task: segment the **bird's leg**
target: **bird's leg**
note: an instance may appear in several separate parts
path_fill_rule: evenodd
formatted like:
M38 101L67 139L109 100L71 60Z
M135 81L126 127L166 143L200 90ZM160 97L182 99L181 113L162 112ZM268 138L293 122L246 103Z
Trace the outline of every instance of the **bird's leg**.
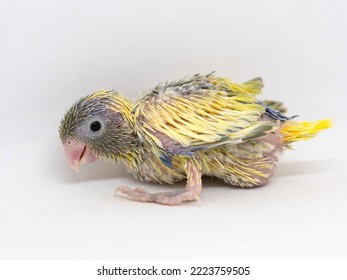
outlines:
M116 193L121 192L119 193L125 194L132 199L137 201L148 202L153 202L161 204L170 205L176 205L186 201L192 201L196 200L200 202L199 196L202 190L201 169L198 163L193 159L188 159L185 166L185 170L187 175L187 184L185 190L180 190L165 192L161 192L151 193L142 188L138 188L132 189L125 186L121 186L117 188Z

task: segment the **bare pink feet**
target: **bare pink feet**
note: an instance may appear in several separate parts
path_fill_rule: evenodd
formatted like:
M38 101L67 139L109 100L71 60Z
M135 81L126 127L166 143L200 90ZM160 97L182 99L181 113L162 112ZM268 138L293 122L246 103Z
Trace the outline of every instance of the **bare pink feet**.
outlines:
M177 205L183 202L188 201L197 201L201 203L199 196L195 193L193 189L187 190L182 190L167 192L163 192L151 193L142 188L138 188L132 189L126 186L121 186L117 188L115 193L117 194L119 193L124 194L133 200L137 201L146 202L153 202L166 205Z
M116 194L119 193L124 194L133 200L137 201L146 202L152 202L167 205L176 205L188 201L198 201L201 206L201 201L199 197L202 190L201 173L201 169L198 163L193 159L188 159L185 166L185 170L187 175L187 187L183 190L178 190L174 191L164 192L151 193L142 188L138 188L132 189L126 186L121 186L116 189Z

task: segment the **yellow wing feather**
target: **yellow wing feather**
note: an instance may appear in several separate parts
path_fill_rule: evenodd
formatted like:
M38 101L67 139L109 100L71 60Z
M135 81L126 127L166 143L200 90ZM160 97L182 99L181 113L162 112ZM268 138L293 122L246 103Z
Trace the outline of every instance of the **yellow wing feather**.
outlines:
M257 103L256 96L260 91L263 85L260 78L254 79L241 85L235 84L228 79L211 76L207 76L199 82L193 80L189 91L184 91L179 83L174 86L169 85L155 92L151 92L136 105L133 111L136 129L142 139L159 148L168 151L174 145L179 146L182 152L187 150L192 151L214 147L228 143L239 143L246 140L263 136L276 129L277 125L270 122L259 121L260 116L264 113L265 107ZM182 85L189 84L182 81ZM175 152L180 153L180 149Z

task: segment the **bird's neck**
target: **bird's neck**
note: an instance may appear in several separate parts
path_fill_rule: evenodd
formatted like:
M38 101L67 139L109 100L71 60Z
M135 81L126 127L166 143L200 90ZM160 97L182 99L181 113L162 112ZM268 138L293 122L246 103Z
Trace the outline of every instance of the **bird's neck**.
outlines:
M123 121L125 122L125 127L123 127L124 132L128 137L123 141L126 143L120 151L119 149L115 155L114 154L114 159L119 162L122 162L130 168L134 165L136 160L138 157L139 150L138 147L140 142L138 136L135 131L135 123L131 112L134 106L125 96L119 95L115 98L117 98L117 107L115 111L122 112Z
M135 126L133 117L131 112L134 106L125 96L124 96L121 95L116 98L119 99L121 98L120 102L118 104L119 107L115 110L121 112L125 122L126 122L130 129L134 131L134 126Z
M131 167L135 162L138 157L138 151L134 149L133 150L123 151L119 153L115 156L116 161L124 163L126 166Z

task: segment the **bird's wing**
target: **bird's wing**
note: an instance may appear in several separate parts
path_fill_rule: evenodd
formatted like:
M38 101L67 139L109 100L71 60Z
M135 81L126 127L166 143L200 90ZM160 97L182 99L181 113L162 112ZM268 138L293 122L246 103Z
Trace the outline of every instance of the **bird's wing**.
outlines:
M216 77L210 74L205 76L199 75L189 77L170 83L161 84L149 92L134 106L133 113L136 130L142 141L147 141L153 147L164 152L168 155L190 155L199 150L208 149L226 144L237 143L264 136L277 128L276 124L260 120L261 115L265 112L265 107L257 102L256 96L263 86L262 80L257 78L240 85L232 83L229 79Z

